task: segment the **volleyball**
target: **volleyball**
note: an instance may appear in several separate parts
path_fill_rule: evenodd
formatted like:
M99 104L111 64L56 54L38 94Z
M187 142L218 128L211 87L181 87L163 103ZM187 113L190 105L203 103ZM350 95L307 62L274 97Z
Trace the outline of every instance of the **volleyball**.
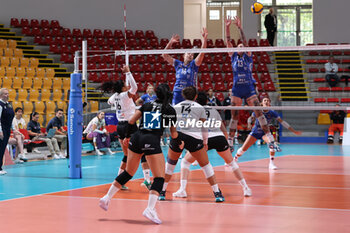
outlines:
M253 4L252 3L251 10L254 14L261 14L263 10L263 4L262 4L258 2L257 2Z

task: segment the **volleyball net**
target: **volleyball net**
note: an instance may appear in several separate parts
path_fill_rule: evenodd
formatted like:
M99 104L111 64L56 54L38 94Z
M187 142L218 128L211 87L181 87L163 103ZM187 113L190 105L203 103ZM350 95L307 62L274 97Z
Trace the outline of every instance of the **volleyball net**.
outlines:
M215 106L221 113L224 120L226 111L237 110L252 112L254 110L276 110L298 129L304 129L304 136L317 137L325 136L332 121L329 114L333 111L341 110L350 113L350 88L346 86L347 78L350 74L350 44L338 44L336 45L325 45L277 47L205 48L154 50L120 50L114 51L88 50L86 45L83 45L83 51L76 56L75 67L75 72L82 72L84 85L84 102L98 102L98 107L93 108L89 104L84 113L84 125L95 116L97 111L103 111L112 114L116 112L105 103L109 95L97 89L103 82L124 79L121 69L123 64L128 64L138 85L138 94L135 100L144 94L148 85L156 86L161 83L168 83L172 89L175 82L175 68L162 59L161 54L169 54L175 58L181 60L184 53L205 54L198 72L198 89L204 91L213 90L215 97L222 103L228 96L233 84L233 78L231 62L228 53L241 52L251 52L253 59L253 69L252 74L256 82L256 88L260 99L265 96L269 97L272 103L272 107L222 106ZM330 87L326 79L325 66L331 55L338 67L337 75L339 79L334 87ZM90 90L94 90L99 97L89 96ZM287 131L285 135L290 135Z

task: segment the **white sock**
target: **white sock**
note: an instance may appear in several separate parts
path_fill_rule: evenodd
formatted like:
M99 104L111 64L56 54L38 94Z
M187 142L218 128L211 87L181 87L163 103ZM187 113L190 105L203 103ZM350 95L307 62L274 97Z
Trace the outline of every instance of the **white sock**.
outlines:
M182 190L186 190L187 182L187 180L180 180L180 189Z
M240 180L239 183L243 188L244 188L248 187L246 182L244 178Z
M168 182L164 182L163 186L162 191L166 191L168 184Z
M124 170L120 168L119 168L117 177L118 176L124 171Z
M119 187L118 189L114 184L112 184L106 195L109 201L110 200L111 200L115 194L119 191Z
M270 143L274 142L274 138L270 132L266 134L268 141L268 143Z
M158 196L154 194L149 194L148 204L148 208L149 208L153 210L154 209L158 199Z
M144 178L149 184L150 180L150 169L145 169L144 171L143 169Z
M219 192L218 184L215 184L211 186L213 191L215 192Z

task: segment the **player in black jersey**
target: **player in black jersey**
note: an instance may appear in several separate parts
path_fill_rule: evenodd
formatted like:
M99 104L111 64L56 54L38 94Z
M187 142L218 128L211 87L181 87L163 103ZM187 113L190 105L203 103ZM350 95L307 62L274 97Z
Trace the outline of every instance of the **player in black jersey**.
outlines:
M173 107L169 104L172 99L172 94L168 85L166 84L160 84L156 89L157 98L155 102L145 104L128 120L129 126L123 144L129 143L127 164L125 171L120 174L115 180L111 186L108 192L104 197L100 199L100 207L106 211L110 202L115 193L119 191L123 185L131 179L137 170L142 155L146 156L154 178L149 194L148 206L143 213L145 217L158 224L162 221L158 218L155 206L164 183L165 169L165 161L160 144L160 138L165 127L169 127L173 140L178 140L178 134L174 126L176 121L176 112ZM136 122L141 117L139 130L130 137L129 131Z

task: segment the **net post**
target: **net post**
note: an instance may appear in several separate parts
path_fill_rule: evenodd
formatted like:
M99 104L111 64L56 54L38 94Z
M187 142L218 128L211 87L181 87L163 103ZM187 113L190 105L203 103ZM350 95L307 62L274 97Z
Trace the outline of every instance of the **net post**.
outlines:
M74 73L78 73L79 71L79 51L77 51L75 52L74 63Z
M128 67L129 65L129 51L125 51L125 63ZM126 85L128 86L129 85L128 80L127 78L126 80Z

